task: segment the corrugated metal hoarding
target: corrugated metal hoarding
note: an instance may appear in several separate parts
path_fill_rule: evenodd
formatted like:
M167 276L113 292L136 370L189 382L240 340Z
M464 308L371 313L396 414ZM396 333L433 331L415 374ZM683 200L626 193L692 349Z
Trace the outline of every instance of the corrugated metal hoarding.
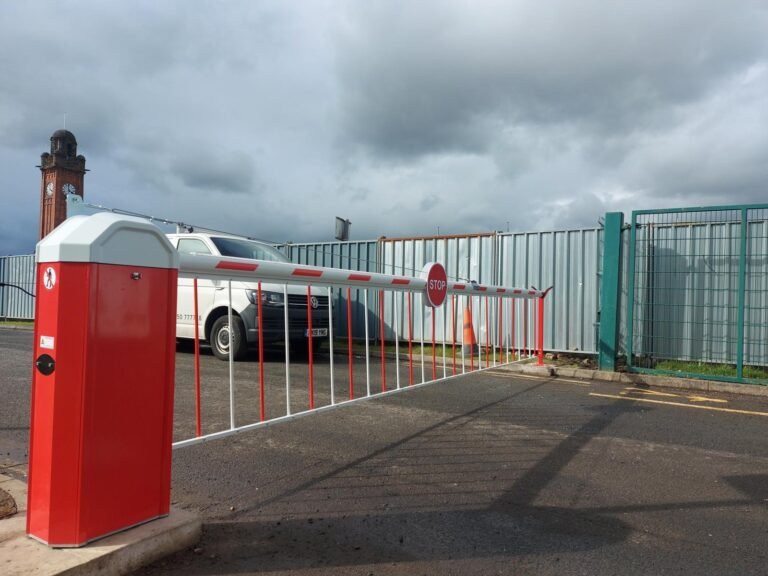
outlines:
M600 228L561 231L501 234L489 233L471 235L418 238L382 238L377 241L336 243L294 244L283 247L292 261L303 264L329 266L393 274L418 275L425 263L435 260L443 263L450 279L519 287L554 288L546 303L545 348L550 350L595 352L599 294L599 268L602 256L602 232ZM386 339L407 337L408 300L405 294L385 294ZM423 326L425 339L431 339L432 310L424 307L417 294L412 301L414 340L421 340ZM486 300L476 296L472 301L472 315L479 330L476 336L481 343L486 340ZM440 309L435 313L436 339L450 341L454 338L451 315ZM354 337L364 336L362 294L352 290ZM337 290L337 334L346 333L346 294ZM490 341L497 341L498 324L497 303L492 300L488 302ZM378 294L369 294L369 333L378 334L377 324ZM453 302L459 312L456 340L461 341L462 310L467 306L466 299L462 297ZM533 343L533 314L528 323L528 342ZM518 333L513 337L518 345L523 342L524 336ZM522 304L518 303L517 314L522 314ZM506 310L504 323L510 315Z
M426 263L436 261L444 264L449 279L490 283L494 283L494 265L496 250L496 233L472 235L412 238L383 238L379 240L383 273L418 276ZM385 294L386 339L395 338L395 327L401 337L408 337L408 305L407 294ZM432 309L425 306L420 295L413 295L411 303L413 323L413 340L432 340ZM435 311L435 337L437 341L453 341L453 326L446 309L451 303L450 297L445 306ZM456 340L461 341L461 326L459 321ZM479 300L474 298L473 309L479 305ZM463 303L455 303L459 310Z
M545 301L545 350L596 352L597 329L599 302L599 289L602 258L602 228L572 230L499 234L499 285L544 289L553 286L552 291Z
M425 263L435 260L443 263L451 279L520 287L554 288L546 303L545 347L550 350L595 352L596 328L599 293L599 278L602 249L602 231L597 228L589 229L501 234L489 233L471 235L418 238L382 238L378 240L289 244L280 247L294 263L393 274L418 275ZM17 283L31 291L34 287L34 256L0 257L0 277L4 282ZM408 300L405 294L390 294L385 295L386 339L393 339L396 331L403 338L407 337ZM0 316L32 319L35 300L14 288L0 288ZM417 294L412 300L414 340L421 340L423 326L425 339L431 339L431 309L423 306ZM362 290L351 290L351 307L354 337L363 338L366 309ZM347 323L346 289L334 289L335 333L345 335ZM453 324L445 309L438 309L435 320L437 341L453 340ZM483 343L485 339L485 300L476 296L472 301L472 314L479 332L476 336ZM367 306L370 335L378 334L378 293L369 293ZM490 338L497 342L498 320L495 301L489 302ZM466 298L458 298L453 302L458 312L456 340L461 341L462 310L467 306ZM533 342L533 321L530 317L528 342ZM518 344L523 341L523 334L513 336ZM518 303L517 314L523 314ZM510 316L506 310L504 323Z
M21 256L10 256L0 257L0 318L7 319L21 319L30 320L34 318L34 298L22 290L34 294L35 290L35 281L36 271L34 255L23 255Z
M292 262L301 264L369 272L379 272L377 241L366 241L331 242L313 243L287 244L280 247ZM366 308L363 290L351 290L351 314L354 338L361 338L365 336L365 320ZM334 333L339 335L347 333L347 290L340 288L334 288L334 297L332 303L335 318ZM368 308L369 333L373 333L376 326L376 302L374 294L369 294Z

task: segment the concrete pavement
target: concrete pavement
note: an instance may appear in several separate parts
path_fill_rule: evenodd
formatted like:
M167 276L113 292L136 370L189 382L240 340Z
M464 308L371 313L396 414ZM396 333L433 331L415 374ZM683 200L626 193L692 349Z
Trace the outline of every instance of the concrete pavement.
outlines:
M19 510L16 515L0 520L0 573L4 576L117 576L127 574L153 561L194 545L200 539L201 523L199 515L173 507L169 516L99 540L81 548L53 549L26 536L26 483L0 473L0 487L14 498Z

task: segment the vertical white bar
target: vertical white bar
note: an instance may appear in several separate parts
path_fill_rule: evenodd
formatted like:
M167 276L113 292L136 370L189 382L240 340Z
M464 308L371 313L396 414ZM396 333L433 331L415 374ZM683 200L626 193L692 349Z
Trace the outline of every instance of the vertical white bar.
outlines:
M518 342L517 337L517 299L512 297L511 302L511 307L512 307L510 319L511 326L510 329L510 337L511 341L514 341L514 345L510 342L511 349L512 355L512 361L516 361L516 352L515 348Z
M535 308L530 304L534 301L530 299L526 299L526 304L529 310L528 319L528 330L529 334L528 343L528 352L530 357L530 351L534 349L535 345L535 324L536 320L535 313Z
M284 326L285 353L286 399L286 415L291 415L290 378L290 353L289 349L290 345L289 322L289 309L287 285L284 283L283 288Z
M446 311L448 303L448 297L446 294L446 301L444 301L442 307L441 306L443 321L442 341L443 359L443 377L447 379L446 354L447 326L447 316Z
M395 292L392 292L394 319L395 350L396 370L396 386L398 390L400 388L399 355L399 318L397 302L399 294Z
M425 322L425 308L423 300L423 294L419 293L419 301L421 313L421 328L420 332L421 338L420 337L421 349L421 382L424 383L425 381L425 355L424 344Z
M363 293L364 295L364 318L365 340L366 371L366 380L367 396L371 396L370 371L369 335L369 329L368 316L369 312L368 305L368 289L366 288Z
M532 334L533 334L532 330L533 324L531 314L530 315L531 308L529 299L525 299L525 303L527 310L527 337L526 342L527 344L526 357L530 357L530 351L532 347Z
M510 361L510 357L511 335L511 331L514 327L510 326L509 327L506 335L507 337L506 358L506 362L509 363ZM514 304L514 299L509 298L509 302L510 306ZM511 324L511 314L507 319L509 324Z
M234 390L234 333L232 307L231 308L232 298L232 282L230 278L228 281L228 318L229 340L229 353L228 357L229 373L229 393L230 415L230 429L235 429L235 423ZM244 333L241 337L247 337Z
M330 392L331 398L331 405L335 405L335 394L334 371L334 361L333 338L332 289L329 285L327 289L328 299L328 330L329 338L330 360L330 384L331 388Z

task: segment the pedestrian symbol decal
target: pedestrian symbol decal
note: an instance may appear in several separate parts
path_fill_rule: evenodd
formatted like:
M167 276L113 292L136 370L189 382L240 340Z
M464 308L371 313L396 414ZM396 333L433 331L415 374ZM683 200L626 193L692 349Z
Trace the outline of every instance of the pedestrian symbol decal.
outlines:
M55 286L56 282L56 275L55 270L51 267L49 267L45 270L43 282L45 288L50 290Z

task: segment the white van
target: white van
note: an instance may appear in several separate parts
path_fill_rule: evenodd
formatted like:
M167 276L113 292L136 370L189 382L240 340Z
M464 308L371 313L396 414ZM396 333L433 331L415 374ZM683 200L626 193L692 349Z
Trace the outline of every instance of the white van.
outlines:
M245 357L248 346L256 344L259 336L257 310L258 281L232 280L232 300L233 328L230 332L228 317L228 281L199 279L198 284L198 336L209 343L214 355L220 359L228 360L231 347L235 360ZM215 255L282 262L289 262L280 251L266 244L238 237L203 233L167 234L171 243L180 253ZM284 297L284 285L262 282L261 288L263 336L265 343L285 342ZM306 354L308 345L307 293L306 287L289 285L287 289L288 305L289 344L295 353ZM195 339L194 291L192 278L180 278L178 286L177 321L177 339ZM328 333L328 299L326 290L312 287L311 294L313 348L316 350Z

